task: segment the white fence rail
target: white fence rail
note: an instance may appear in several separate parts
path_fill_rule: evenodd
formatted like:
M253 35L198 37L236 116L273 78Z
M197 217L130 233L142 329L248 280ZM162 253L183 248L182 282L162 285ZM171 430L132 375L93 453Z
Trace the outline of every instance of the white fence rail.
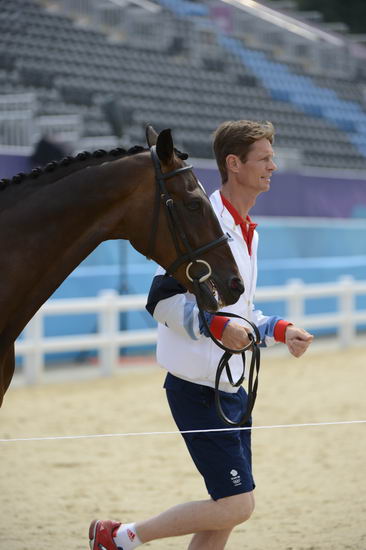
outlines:
M115 290L105 290L97 298L64 299L50 300L44 304L27 326L24 332L24 338L17 340L15 348L17 357L22 356L25 379L28 384L34 384L40 381L45 363L45 353L98 350L100 362L100 375L105 376L111 375L117 366L120 347L148 345L156 343L157 329L147 329L119 331L119 314L123 312L144 309L146 302L146 295L131 295L119 296ZM287 305L286 318L309 330L336 327L339 347L344 348L352 346L356 336L357 325L366 324L366 309L356 309L356 296L366 296L366 281L356 281L348 275L333 283L305 285L301 280L290 280L287 285L258 288L255 301L257 306L262 302L285 301ZM98 313L98 329L96 334L50 337L44 337L44 317L54 315L77 314ZM338 310L333 313L305 314L305 300L326 298L335 296L338 301Z

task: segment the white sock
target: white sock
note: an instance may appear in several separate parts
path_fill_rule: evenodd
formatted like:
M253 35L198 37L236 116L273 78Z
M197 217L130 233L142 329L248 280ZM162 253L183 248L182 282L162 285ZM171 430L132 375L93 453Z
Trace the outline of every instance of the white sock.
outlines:
M114 541L117 547L122 550L132 550L143 544L137 535L135 528L135 523L131 523L127 524L122 524L118 529L114 538Z

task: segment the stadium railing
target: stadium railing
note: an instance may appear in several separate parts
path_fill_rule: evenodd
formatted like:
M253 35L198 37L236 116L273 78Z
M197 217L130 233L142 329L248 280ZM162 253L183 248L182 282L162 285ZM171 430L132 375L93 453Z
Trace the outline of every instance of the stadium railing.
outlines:
M115 290L103 290L98 297L74 299L52 299L44 304L27 326L22 337L17 340L15 348L17 357L22 359L22 377L26 384L35 384L40 382L45 368L45 357L46 353L98 350L98 371L100 376L110 376L115 372L119 363L120 348L155 345L157 334L157 329L120 330L119 321L121 312L144 310L147 298L145 294L120 296ZM343 276L337 282L305 285L300 279L291 280L284 286L271 286L258 288L256 295L256 306L264 302L285 301L287 305L287 319L311 331L315 329L331 329L336 336L336 347L342 349L354 346L358 330L366 326L366 308L361 309L356 305L359 298L364 300L366 296L366 281L358 281L349 276ZM46 337L44 333L44 317L50 316L82 313L98 313L97 333L68 336ZM307 315L305 305L307 299L323 299L327 297L337 298L337 311ZM70 380L73 376L73 370L68 368Z

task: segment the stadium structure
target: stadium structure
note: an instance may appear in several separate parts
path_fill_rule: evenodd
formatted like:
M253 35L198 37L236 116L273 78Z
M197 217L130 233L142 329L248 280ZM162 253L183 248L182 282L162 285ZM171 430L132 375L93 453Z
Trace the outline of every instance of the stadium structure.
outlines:
M250 0L204 0L197 2L181 0L1 0L0 35L0 148L23 147L25 152L45 136L65 143L74 150L112 146L121 141L127 144L142 143L144 123L150 122L160 129L168 126L173 128L176 141L194 157L211 158L210 134L222 120L243 118L272 120L277 130L276 148L282 167L312 167L359 170L366 168L366 48L352 39L340 24L332 31L315 12L296 13L291 2L260 3Z

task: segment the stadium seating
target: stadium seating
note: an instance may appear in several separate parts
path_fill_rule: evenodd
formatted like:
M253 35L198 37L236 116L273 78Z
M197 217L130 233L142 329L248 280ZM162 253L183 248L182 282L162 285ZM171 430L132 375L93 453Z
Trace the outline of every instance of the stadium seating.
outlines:
M249 48L245 42L227 35L210 23L208 5L198 2L159 0L163 12L156 16L177 25L186 19L187 28L196 42L184 45L184 54L172 52L162 44L164 40L148 40L141 34L138 48L131 45L128 33L118 41L111 41L107 33L76 24L72 17L58 12L48 11L37 0L0 0L0 91L7 94L30 91L37 95L37 115L81 114L83 119L81 138L108 139L114 134L103 107L107 100L113 98L131 114L125 132L125 139L131 144L144 142L143 126L149 121L158 128L173 127L177 143L195 157L211 158L210 134L221 121L228 119L249 118L272 121L276 125L278 149L294 149L301 152L303 165L336 169L366 169L366 115L362 85L328 77L310 77L289 64L276 62L267 51ZM198 42L202 29L213 37L212 53Z

